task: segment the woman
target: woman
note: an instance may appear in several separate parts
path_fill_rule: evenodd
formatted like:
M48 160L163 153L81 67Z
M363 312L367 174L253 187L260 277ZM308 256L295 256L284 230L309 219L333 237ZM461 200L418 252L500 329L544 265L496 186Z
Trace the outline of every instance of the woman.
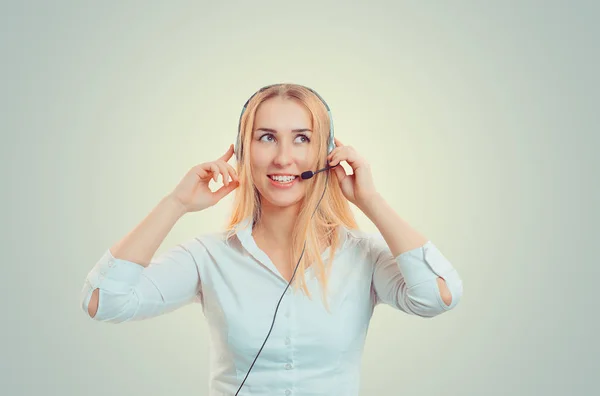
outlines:
M462 295L462 282L456 270L434 245L397 215L375 188L368 162L353 148L334 138L331 114L324 100L309 88L294 84L278 84L263 88L248 100L240 118L237 144L218 159L195 166L135 229L104 253L88 275L82 294L82 307L95 320L114 323L151 318L172 311L192 302L201 302L211 335L211 356L210 395L256 394L265 395L358 395L360 360L369 322L375 306L382 302L408 314L431 318L455 307ZM233 211L226 231L196 237L153 257L167 234L182 215L211 207L232 191L237 189ZM357 229L348 201L363 211L381 232L369 235ZM207 187L212 178L216 183L220 174L224 185L214 193ZM348 176L339 162L346 161L354 171ZM321 170L305 179L299 176L312 169ZM236 154L237 170L227 163Z

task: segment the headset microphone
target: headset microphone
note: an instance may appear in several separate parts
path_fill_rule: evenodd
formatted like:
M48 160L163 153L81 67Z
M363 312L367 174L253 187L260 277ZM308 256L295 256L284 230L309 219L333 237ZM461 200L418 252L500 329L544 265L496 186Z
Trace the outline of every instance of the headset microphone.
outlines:
M312 171L306 171L301 174L301 178L305 180L312 178L314 175L320 172L331 169L339 165L338 163L337 165L333 166L327 166L327 167L314 172Z

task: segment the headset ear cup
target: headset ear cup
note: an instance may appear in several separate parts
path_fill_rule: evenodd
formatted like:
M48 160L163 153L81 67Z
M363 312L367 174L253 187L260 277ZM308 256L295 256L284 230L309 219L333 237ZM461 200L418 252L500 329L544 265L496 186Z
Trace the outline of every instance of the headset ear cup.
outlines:
M327 155L331 154L331 153L334 149L335 148L335 144L334 139L332 134L330 132L330 136L328 140L327 153Z
M328 106L320 96L319 96L325 105L327 109L327 114L328 112L330 126L329 130L328 147L328 155L334 150L335 146L333 119L331 112Z

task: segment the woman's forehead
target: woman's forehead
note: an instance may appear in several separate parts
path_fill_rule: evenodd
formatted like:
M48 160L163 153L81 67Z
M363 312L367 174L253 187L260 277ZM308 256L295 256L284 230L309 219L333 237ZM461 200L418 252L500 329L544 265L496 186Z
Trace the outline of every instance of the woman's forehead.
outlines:
M288 130L303 128L311 128L311 119L310 112L305 107L293 100L287 100L280 98L272 98L260 104L256 112L254 129L265 128L279 130L279 129Z

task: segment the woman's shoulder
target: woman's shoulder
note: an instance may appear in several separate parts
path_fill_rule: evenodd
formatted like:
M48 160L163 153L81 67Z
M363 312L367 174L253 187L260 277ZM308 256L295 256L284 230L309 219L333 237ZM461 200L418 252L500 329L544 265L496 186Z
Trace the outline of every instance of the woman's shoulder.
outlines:
M202 233L195 236L193 238L195 241L206 245L219 246L230 246L231 240L235 239L235 235L225 230L221 230L219 231L215 231Z
M382 241L384 241L382 236L380 232L376 231L372 231L360 229L350 229L343 227L345 233L346 245L347 248L352 248L362 250L370 250L373 246L378 244Z
M211 232L206 232L193 235L183 240L180 244L180 246L194 252L212 252L220 250L231 249L235 247L231 242L234 238L225 231L215 231Z
M362 229L350 229L345 227L343 228L346 232L347 237L359 241L370 241L374 239L377 239L382 237L380 232Z

